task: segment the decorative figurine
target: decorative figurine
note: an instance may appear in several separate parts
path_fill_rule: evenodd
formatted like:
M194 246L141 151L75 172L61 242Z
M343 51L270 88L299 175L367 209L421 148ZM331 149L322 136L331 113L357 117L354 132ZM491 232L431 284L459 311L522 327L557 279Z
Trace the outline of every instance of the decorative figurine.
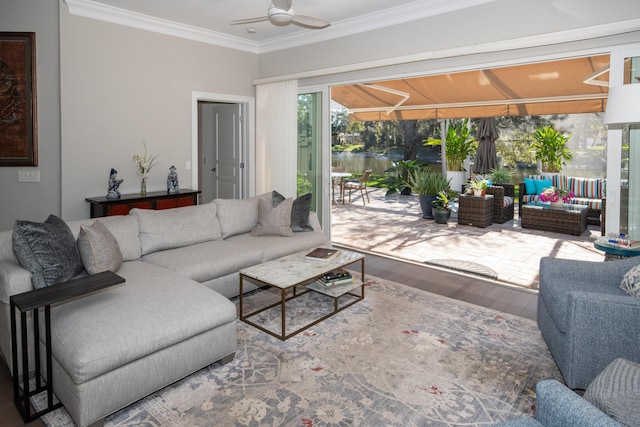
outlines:
M117 179L117 171L113 168L111 168L109 180L108 193L106 196L107 199L119 199L121 196L120 191L119 193L118 188L123 181L123 179Z
M170 171L167 178L167 194L178 193L179 193L179 188L178 177L175 166L173 164L170 168Z

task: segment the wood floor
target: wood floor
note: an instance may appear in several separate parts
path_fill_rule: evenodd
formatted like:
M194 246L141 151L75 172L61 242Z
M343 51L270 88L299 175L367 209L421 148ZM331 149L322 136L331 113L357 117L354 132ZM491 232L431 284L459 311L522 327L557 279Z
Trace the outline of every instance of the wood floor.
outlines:
M475 277L452 273L444 270L434 269L415 263L404 262L396 259L367 254L365 261L366 274L404 284L448 297L531 319L536 319L537 294L524 290L509 287ZM0 427L11 427L24 425L13 403L12 380L7 366L4 361L0 361ZM42 426L41 421L37 420L28 424L29 427Z

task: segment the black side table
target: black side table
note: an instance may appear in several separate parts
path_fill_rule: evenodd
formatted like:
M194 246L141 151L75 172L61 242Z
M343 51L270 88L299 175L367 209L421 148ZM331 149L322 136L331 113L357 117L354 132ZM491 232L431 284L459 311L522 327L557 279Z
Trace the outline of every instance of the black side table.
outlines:
M62 403L53 404L51 329L50 308L51 304L63 302L69 299L78 297L125 282L125 279L109 271L96 274L15 295L10 297L11 334L12 338L13 386L14 402L25 423L32 421L62 406ZM27 323L27 311L32 311L32 318L34 335L33 339L35 366L35 390L29 391L29 369ZM41 381L39 314L39 308L44 308L45 320L46 362L47 376L46 386ZM21 318L21 336L23 387L23 391L21 395L19 382L17 328L16 322L15 309L19 310ZM32 414L29 398L43 391L47 391L47 408Z

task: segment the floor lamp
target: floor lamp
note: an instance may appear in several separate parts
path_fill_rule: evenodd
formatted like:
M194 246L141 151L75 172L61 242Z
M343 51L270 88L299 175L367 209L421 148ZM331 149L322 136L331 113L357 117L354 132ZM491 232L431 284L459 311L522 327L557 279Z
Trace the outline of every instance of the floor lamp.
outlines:
M627 233L631 239L640 240L640 124L640 84L626 84L609 88L607 104L604 119L606 125L630 125L629 136L628 183L628 204Z

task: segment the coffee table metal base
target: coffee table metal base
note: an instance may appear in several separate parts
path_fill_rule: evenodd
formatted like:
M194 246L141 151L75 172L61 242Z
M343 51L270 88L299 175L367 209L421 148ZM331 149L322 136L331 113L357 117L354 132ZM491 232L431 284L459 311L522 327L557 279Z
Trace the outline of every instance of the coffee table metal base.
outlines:
M355 283L338 288L330 288L324 291L314 284L315 279L306 281L287 288L281 288L260 280L252 278L240 273L239 296L239 316L240 320L266 333L283 341L296 335L305 330L310 328L356 303L364 299L365 294L364 285L365 281L364 264L364 258L361 258L361 273L360 280ZM310 322L288 333L286 323L287 303L292 300L300 297L310 292L317 292L327 296L333 299L333 310L317 319ZM245 299L244 294L244 280L249 280L254 283L263 286L269 287L280 291L280 297L279 301L256 310L250 313L245 313L245 309L244 305ZM251 320L252 317L280 305L281 328L280 332L275 332ZM339 299L345 296L351 296L353 300L343 305L339 305ZM360 289L359 295L355 292L358 288ZM304 286L304 290L297 289Z

